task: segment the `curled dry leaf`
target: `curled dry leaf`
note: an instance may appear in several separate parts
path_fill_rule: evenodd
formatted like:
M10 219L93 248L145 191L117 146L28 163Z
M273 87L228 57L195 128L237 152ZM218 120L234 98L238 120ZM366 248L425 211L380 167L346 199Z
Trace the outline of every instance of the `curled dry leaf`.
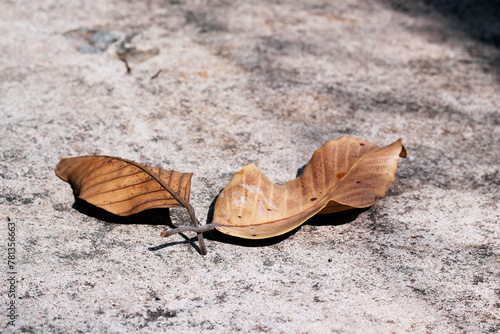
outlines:
M331 213L356 208L364 208L373 205L379 197L383 197L393 181L399 158L407 155L400 139L391 145L381 148L374 144L354 138L345 136L337 140L329 141L316 151L304 169L301 176L283 186L275 185L253 164L248 165L236 174L219 196L215 205L214 222L215 228L223 233L244 238L255 239L267 238L283 234L295 228L317 213Z
M406 151L400 139L389 146L382 147L354 138L345 136L339 139L329 141L319 148L305 167L301 176L283 186L274 184L253 164L248 165L238 172L220 194L215 204L213 223L198 229L183 227L166 232L164 236L187 230L200 231L209 230L214 228L225 234L250 239L261 239L281 235L297 227L316 214L332 213L355 208L364 208L373 205L378 198L383 197L394 180L399 157L406 157Z
M165 183L185 201L189 201L192 173L185 174L173 171L165 171L159 168L136 164L132 164L126 160L119 158L104 156L83 156L81 157L61 159L56 168L56 174L62 179L70 183L76 196L100 208L117 215L126 216L154 208L166 208L183 205L167 190L163 187L159 180ZM156 178L147 173L146 169L158 177Z
M198 226L193 208L189 203L191 180L192 174L173 171L165 171L156 167L147 166L128 160L115 157L103 156L83 156L79 157L61 159L56 168L56 174L62 179L70 183L76 196L96 206L114 214L122 216L128 216L148 209L159 208L167 208L177 206L183 206L189 211L193 226ZM201 232L199 234L200 252L206 255L206 250Z

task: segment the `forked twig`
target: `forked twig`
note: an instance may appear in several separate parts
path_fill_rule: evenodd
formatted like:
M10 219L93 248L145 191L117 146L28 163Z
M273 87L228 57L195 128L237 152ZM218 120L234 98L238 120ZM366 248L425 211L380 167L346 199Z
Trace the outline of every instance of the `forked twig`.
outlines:
M215 225L213 224L207 224L207 225L195 227L189 226L184 226L178 227L174 229L169 230L165 230L161 232L161 236L163 237L167 237L172 236L172 235L189 231L195 232L201 234L201 233L209 231L215 229Z

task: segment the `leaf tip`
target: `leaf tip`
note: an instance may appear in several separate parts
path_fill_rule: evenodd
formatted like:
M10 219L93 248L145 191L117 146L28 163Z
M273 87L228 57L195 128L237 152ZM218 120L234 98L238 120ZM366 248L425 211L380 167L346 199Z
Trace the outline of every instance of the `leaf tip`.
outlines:
M401 138L396 142L399 142L401 145L401 150L399 154L399 157L404 158L408 157L407 156L407 152L405 148L402 143L402 139Z
M55 173L58 177L67 182L68 181L67 176L64 172L65 162L69 158L61 158L57 164L55 169Z

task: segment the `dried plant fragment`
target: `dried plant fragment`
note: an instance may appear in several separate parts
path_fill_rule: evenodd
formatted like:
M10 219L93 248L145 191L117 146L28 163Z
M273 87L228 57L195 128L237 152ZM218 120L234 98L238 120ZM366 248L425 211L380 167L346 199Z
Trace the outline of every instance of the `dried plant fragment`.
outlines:
M383 197L394 179L398 161L400 156L407 156L400 140L388 146L381 148L374 144L345 136L337 140L329 141L316 151L304 170L301 176L283 186L274 184L253 164L247 166L237 173L219 196L215 206L213 223L216 229L227 234L244 238L255 239L267 238L283 234L295 228L317 213L331 213L356 208L364 208L373 205L378 198Z
M225 234L250 239L261 239L281 235L297 227L314 215L320 213L332 213L355 208L364 208L373 205L378 198L383 197L394 180L399 158L407 155L400 139L389 146L382 147L354 138L345 136L339 139L329 141L316 151L304 170L301 176L283 186L274 184L253 164L248 165L236 174L220 194L215 204L213 223L196 230L197 232L214 228ZM163 233L167 236L176 233L177 229ZM186 226L182 231L194 230Z
M81 157L61 159L56 168L56 174L62 179L70 183L76 196L92 204L116 215L126 216L154 208L167 208L182 205L154 178L143 170L147 169L168 185L185 200L189 202L191 180L192 174L185 174L173 171L165 171L159 168L141 165L143 169L122 159L104 156L83 156Z
M198 226L193 209L189 203L191 180L192 174L172 171L165 171L156 167L147 166L128 160L115 157L103 156L82 156L78 157L61 159L56 168L56 174L62 179L70 183L73 189L75 196L116 215L127 216L149 209L158 208L168 208L176 206L184 206L189 212L193 226ZM203 238L199 233L200 253L206 254Z

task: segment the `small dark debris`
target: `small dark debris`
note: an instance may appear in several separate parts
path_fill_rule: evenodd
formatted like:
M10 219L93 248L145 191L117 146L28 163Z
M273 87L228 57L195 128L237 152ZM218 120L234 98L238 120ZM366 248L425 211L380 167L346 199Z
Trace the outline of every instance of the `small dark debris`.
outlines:
M177 316L177 312L175 310L171 311L172 310L166 310L162 308L157 308L156 311L147 310L147 318L144 319L147 321L154 321L161 317L168 318L172 318Z
M97 283L93 283L86 281L84 283L85 286L90 286L92 289L96 284Z
M151 80L156 79L158 77L162 70L161 69L157 71L151 78Z
M471 284L475 285L478 285L480 283L484 283L484 277L481 275L477 275L473 276L473 283Z
M225 292L221 294L216 296L217 300L221 303L223 303L227 301L227 293Z
M427 291L426 293L425 289L420 289L415 287L409 286L408 287L410 288L415 292L419 294L424 295L424 296L427 295Z
M20 329L21 332L24 333L35 333L35 331L33 327L31 326L22 326Z
M476 247L476 255L480 257L480 258L484 258L496 256L492 249L490 245L486 244L483 245L480 245Z
M265 266L269 266L267 267L272 266L274 265L274 261L270 260L271 259L268 259L264 260L263 265Z

